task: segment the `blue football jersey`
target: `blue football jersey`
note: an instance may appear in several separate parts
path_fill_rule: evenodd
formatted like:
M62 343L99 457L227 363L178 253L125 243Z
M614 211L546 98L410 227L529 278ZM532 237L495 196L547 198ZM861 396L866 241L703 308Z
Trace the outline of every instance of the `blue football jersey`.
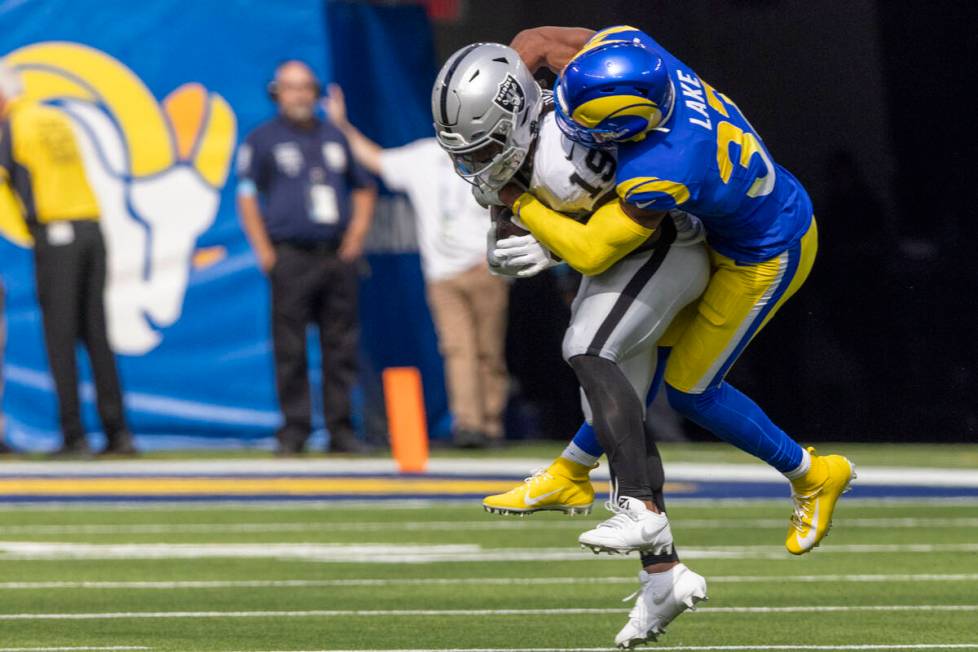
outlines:
M621 143L618 148L617 192L623 200L641 208L666 211L678 207L699 217L705 225L709 244L721 254L743 263L760 262L773 258L796 244L808 229L813 213L811 201L801 183L786 170L774 162L760 137L730 98L716 90L644 32L633 28L614 27L600 32L591 40L636 40L661 55L674 86L675 100L672 115L661 127L652 131L641 141Z

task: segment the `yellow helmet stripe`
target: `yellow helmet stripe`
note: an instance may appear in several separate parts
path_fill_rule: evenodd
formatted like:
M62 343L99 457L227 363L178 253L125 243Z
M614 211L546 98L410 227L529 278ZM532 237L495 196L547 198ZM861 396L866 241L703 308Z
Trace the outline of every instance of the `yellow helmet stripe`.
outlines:
M634 177L618 184L616 190L619 197L626 201L635 193L656 192L665 194L673 198L677 205L683 204L690 199L691 193L684 184L655 177Z
M624 39L608 39L609 36L620 33L632 31L638 31L635 27L627 26L619 26L608 28L598 32L585 44L583 48L572 57L571 62L579 56L597 47L608 43L619 42L629 42Z
M570 61L571 64L577 58L587 52L599 46L611 43L625 43L628 41L616 39L604 41L593 41L589 42L579 51L578 51Z
M613 34L614 34L632 31L640 31L636 28L629 25L621 25L607 28L596 33L591 40L602 40Z
M636 95L610 95L589 100L574 110L571 117L580 124L589 128L594 128L605 120L614 116L638 116L651 122L661 117L661 113L656 103L647 98Z

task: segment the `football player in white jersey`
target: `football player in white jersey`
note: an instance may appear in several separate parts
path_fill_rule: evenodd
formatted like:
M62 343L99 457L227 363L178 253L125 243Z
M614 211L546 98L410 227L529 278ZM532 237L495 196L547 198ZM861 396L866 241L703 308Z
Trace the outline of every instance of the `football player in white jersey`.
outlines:
M638 552L642 555L641 588L628 622L615 639L623 648L654 639L673 618L707 596L705 580L678 561L661 491L665 479L658 451L645 426L645 399L654 383L658 342L677 313L699 297L708 281L709 267L700 221L678 210L645 243L609 262L607 252L579 253L589 248L574 245L597 229L613 237L616 232L633 238L642 225L622 222L603 206L614 200L615 156L610 152L588 148L565 139L556 124L548 95L542 92L514 50L500 44L474 44L454 54L440 72L433 90L432 107L438 141L453 158L457 172L476 186L476 196L486 204L504 205L495 192L514 181L550 208L580 217L544 246L532 233L503 237L505 217L499 217L490 238L489 265L498 273L525 277L557 262L558 256L585 276L572 306L571 322L563 342L563 353L582 385L584 410L609 458L613 476L641 477L643 482L605 504L614 516L579 536L579 543L597 552ZM486 509L508 512L535 511L544 498L563 511L587 511L593 499L591 484L550 482L558 475L585 478L595 460L562 458L506 495L487 498Z

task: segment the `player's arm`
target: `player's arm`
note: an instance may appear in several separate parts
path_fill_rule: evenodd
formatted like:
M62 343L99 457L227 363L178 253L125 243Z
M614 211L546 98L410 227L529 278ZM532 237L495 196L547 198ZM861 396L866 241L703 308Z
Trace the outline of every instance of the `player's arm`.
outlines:
M254 252L260 269L267 274L276 263L276 254L272 243L267 233L256 193L248 189L247 183L243 189L240 185L237 195L237 205L241 226Z
M347 180L352 191L351 196L352 213L350 221L338 252L339 257L345 262L352 263L362 255L365 240L372 224L377 195L377 189L373 179L369 175L368 170L361 164L358 158L347 165Z
M382 148L357 129L349 120L343 91L338 84L329 84L328 93L323 105L331 121L345 136L354 155L358 162L371 173L377 175L381 175L381 162Z
M511 43L511 47L518 52L530 71L534 73L541 67L545 66L558 74L573 57L596 32L587 28L543 26L524 30L518 33Z
M263 176L260 163L261 153L257 148L253 139L250 135L239 149L237 159L238 184L236 194L238 212L240 223L256 257L258 265L262 272L269 273L276 263L276 252L266 230L259 200L259 186L263 186Z
M351 194L352 216L338 253L342 260L349 263L356 261L362 254L366 238L372 224L377 195L377 190L373 187L364 187L354 190Z
M650 238L666 213L639 209L618 199L610 201L597 209L586 223L581 223L567 215L551 209L531 194L524 192L516 196L518 189L507 187L500 194L502 199L511 205L515 214L542 244L572 267L584 275L591 276L601 274Z

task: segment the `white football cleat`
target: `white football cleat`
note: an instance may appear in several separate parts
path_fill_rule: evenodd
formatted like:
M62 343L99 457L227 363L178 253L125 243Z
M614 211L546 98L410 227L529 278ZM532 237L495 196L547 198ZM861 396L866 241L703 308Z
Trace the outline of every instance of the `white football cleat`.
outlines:
M658 635L665 633L665 627L686 609L695 610L696 603L707 599L706 593L707 587L705 579L680 563L669 570L661 573L650 574L643 570L639 574L639 580L641 584L635 604L630 613L628 622L615 638L615 643L619 648L628 649L640 644L657 640Z
M602 552L624 554L635 551L657 554L665 554L671 551L674 544L667 516L650 511L641 500L626 496L620 496L616 503L609 501L605 503L606 508L614 512L614 516L600 523L594 528L581 534L578 540L582 547L589 548L596 554Z

